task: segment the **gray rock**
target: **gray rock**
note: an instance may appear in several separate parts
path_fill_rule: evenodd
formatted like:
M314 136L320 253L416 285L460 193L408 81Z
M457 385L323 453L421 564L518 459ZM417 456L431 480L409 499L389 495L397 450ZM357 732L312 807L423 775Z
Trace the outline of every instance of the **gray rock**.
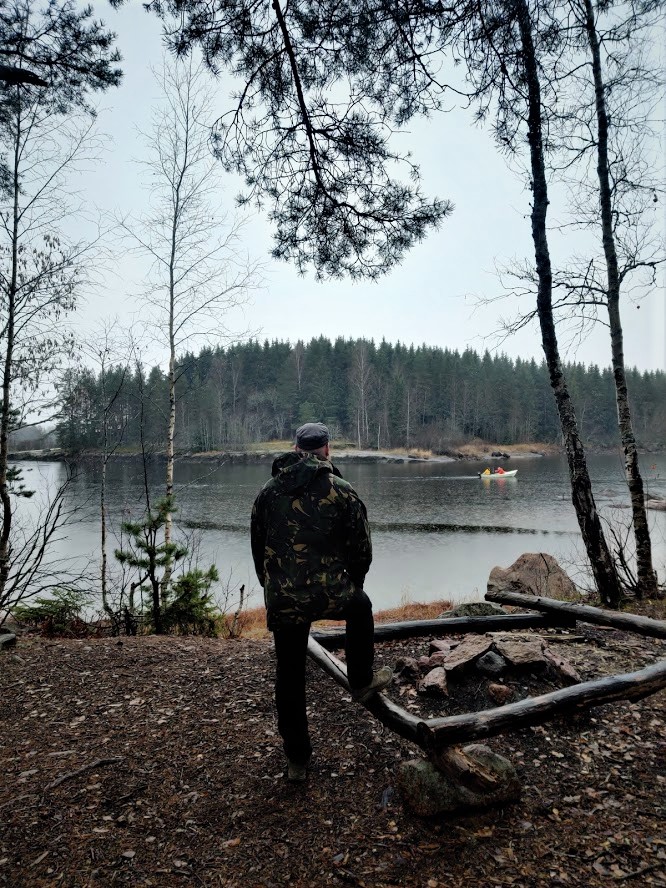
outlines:
M5 632L0 635L0 651L10 647L16 644L16 635L13 633L9 633Z
M494 641L495 650L513 667L525 669L545 668L547 662L544 655L544 643L540 638L533 636L508 636L496 637Z
M429 651L430 655L436 652L441 651L447 653L456 645L442 639L433 639L430 643L429 647Z
M459 617L492 616L499 615L506 615L507 612L500 606L496 604L488 602L466 602L440 614L437 619L445 619Z
M506 663L502 656L493 651L489 651L478 660L476 665L478 670L484 674L492 677L501 675L506 670Z
M400 680L411 682L419 681L420 675L420 668L419 663L415 658L407 657L401 657L396 660L394 671Z
M577 600L579 596L575 585L553 557L546 553L524 553L508 568L493 567L487 585L488 592L517 592L564 600Z
M565 685L570 685L580 683L582 679L576 669L564 658L553 652L546 646L543 652L549 669L553 672L562 680Z
M397 781L404 803L418 816L429 816L473 809L485 808L514 801L520 797L521 787L513 765L506 759L481 744L471 744L463 748L465 753L476 760L485 768L498 776L499 782L495 788L486 793L472 791L440 771L430 762L418 759L402 763L398 770Z
M422 693L441 695L448 695L448 691L446 671L443 667L439 666L429 671L422 681L418 689Z
M457 674L462 672L472 665L491 648L492 642L492 638L488 635L476 636L478 635L467 635L461 643L446 656L443 665L447 672Z

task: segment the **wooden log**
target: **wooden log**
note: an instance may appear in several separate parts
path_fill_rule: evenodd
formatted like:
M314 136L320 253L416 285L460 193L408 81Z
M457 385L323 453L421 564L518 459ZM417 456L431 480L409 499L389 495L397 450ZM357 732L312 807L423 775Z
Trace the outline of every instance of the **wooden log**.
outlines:
M374 695L364 705L380 721L405 739L418 743L418 728L422 721L401 707L397 705L383 694L379 693ZM332 676L335 681L351 694L351 690L347 678L346 666L332 654L325 650L311 634L308 641L308 655L328 674Z
M666 621L658 620L639 615L613 612L592 606L570 603L544 597L512 592L487 592L484 598L493 602L524 607L554 615L559 614L568 615L585 622L599 624L658 638L666 638Z
M433 764L440 770L474 792L489 792L495 789L498 781L497 776L477 762L462 749L456 748L437 749L431 757ZM363 705L384 724L399 735L412 742L422 745L420 728L423 722L379 692ZM319 666L347 691L352 693L347 678L345 664L327 651L310 635L308 642L308 654Z
M611 676L583 683L515 703L479 712L421 721L418 726L418 740L423 747L430 750L491 736L547 721L557 716L620 700L638 700L666 688L666 659L636 672Z
M470 756L465 750L458 747L447 748L432 751L430 759L438 770L457 781L463 786L475 793L486 793L495 790L500 782L499 775Z
M490 631L510 631L515 629L560 627L575 626L575 619L566 614L555 615L533 614L508 614L504 616L461 617L442 619L398 622L381 624L376 624L374 628L374 638L376 642L435 635L474 633L484 633ZM345 636L345 627L312 631L311 636L320 644L330 650L344 646Z

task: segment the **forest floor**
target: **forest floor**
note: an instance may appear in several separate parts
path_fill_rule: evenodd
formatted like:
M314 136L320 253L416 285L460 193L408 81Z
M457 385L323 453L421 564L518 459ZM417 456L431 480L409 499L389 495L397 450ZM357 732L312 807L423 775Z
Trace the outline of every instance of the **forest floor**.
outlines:
M308 663L309 713L315 753L307 784L287 785L272 700L273 654L269 639L138 638L50 639L25 635L0 657L0 884L14 887L135 885L170 886L418 886L422 888L510 886L666 886L666 692L632 703L616 703L490 740L488 745L514 762L523 787L522 798L513 805L472 815L418 818L404 807L395 783L397 767L420 751L389 732L313 663ZM665 656L666 642L580 624L551 645L578 669L583 679L636 670ZM462 680L441 703L395 680L388 695L417 715L488 708L484 678ZM394 665L398 657L427 654L429 638L377 644L376 663ZM547 675L528 675L511 682L517 698L553 689Z

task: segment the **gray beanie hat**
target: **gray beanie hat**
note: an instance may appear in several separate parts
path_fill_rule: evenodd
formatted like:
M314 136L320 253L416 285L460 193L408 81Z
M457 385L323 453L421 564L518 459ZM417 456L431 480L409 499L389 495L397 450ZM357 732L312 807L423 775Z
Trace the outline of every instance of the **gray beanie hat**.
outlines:
M329 430L322 422L311 422L300 426L296 431L295 443L298 448L305 451L314 451L324 446L329 443Z

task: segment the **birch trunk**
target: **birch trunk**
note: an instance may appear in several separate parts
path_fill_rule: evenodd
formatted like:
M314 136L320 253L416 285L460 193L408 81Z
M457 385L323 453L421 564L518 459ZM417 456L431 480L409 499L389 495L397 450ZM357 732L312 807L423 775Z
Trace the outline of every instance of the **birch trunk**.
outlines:
M7 300L7 317L5 350L2 385L2 404L0 410L0 498L2 505L2 527L0 531L0 601L4 600L10 570L11 548L12 505L9 491L8 468L8 450L11 415L10 403L13 368L13 357L15 333L15 315L18 267L18 247L19 205L20 185L18 171L20 155L20 145L21 117L19 112L17 118L13 157L13 196L11 242L11 269Z
M638 588L638 596L652 597L657 593L657 576L653 566L650 534L645 505L644 491L630 409L623 351L623 332L620 314L620 296L621 284L613 225L612 196L609 172L608 138L609 126L601 64L600 46L591 0L584 0L587 36L592 58L598 133L597 144L597 164L603 245L607 275L607 293L613 372L615 384L618 421L624 455L625 473L630 496L634 530Z
M169 415L167 431L166 454L166 481L165 492L168 499L172 500L174 491L174 448L176 416L175 369L175 351L173 339L173 309L171 313L170 334L171 345L168 376L169 392ZM161 599L162 607L166 606L172 572L172 563L170 558L165 565L161 585ZM164 528L164 542L168 545L172 540L172 513L168 512Z
M175 329L176 294L176 266L178 258L181 215L181 188L189 160L189 105L185 110L184 142L182 158L175 157L175 176L173 182L173 199L171 225L171 236L168 271L168 334L169 356L168 376L169 396L169 414L166 441L166 476L165 495L168 500L172 502L174 490L174 447L176 420L176 352ZM166 608L173 566L171 558L167 555L160 587L160 596L162 608ZM171 543L173 522L171 510L166 517L164 528L164 542L167 547Z
M618 607L622 597L622 590L614 563L606 542L593 494L582 442L578 431L575 411L568 389L559 352L552 307L552 269L548 244L546 221L548 205L548 194L543 149L540 84L532 35L532 24L526 0L514 0L521 37L522 53L528 92L528 136L533 195L531 219L538 283L537 307L542 337L542 344L564 438L572 491L572 500L597 589L602 601L609 606Z
M107 552L106 541L107 537L106 516L106 471L107 467L106 444L106 428L105 430L105 439L102 463L100 491L101 542L101 588L102 606L105 613L113 619L113 613L108 603L107 580Z

